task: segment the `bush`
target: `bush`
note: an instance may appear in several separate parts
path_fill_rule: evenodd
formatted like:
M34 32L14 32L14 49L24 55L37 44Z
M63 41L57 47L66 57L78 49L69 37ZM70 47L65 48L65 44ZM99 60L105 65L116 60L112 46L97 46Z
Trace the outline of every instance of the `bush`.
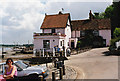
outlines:
M111 46L115 46L117 44L114 44L120 40L120 36L116 38L110 40L110 44Z
M114 33L113 34L115 38L120 37L120 28L115 28Z
M78 41L77 44L77 48L80 48L82 43L82 41Z

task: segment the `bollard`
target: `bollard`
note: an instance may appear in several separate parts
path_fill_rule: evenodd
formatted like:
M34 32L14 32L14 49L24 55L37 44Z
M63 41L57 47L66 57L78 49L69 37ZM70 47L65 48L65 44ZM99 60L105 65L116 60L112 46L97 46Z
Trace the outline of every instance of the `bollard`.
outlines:
M59 72L60 70L59 74L60 72L60 77L59 75L61 81L63 78L63 72L62 67L58 68L60 69Z
M63 66L63 62L61 61L59 61L59 66L62 67Z
M4 59L4 54L2 54L2 59Z
M60 52L60 57L62 57L62 52Z
M39 81L43 81L43 76L42 75L38 78L40 78Z
M56 61L54 61L54 68L56 68L57 64L56 65Z
M65 75L65 65L62 66L63 70L63 75Z
M62 60L62 64L64 65L64 60Z
M58 62L60 61L56 62L57 68L58 70L60 66L60 62Z
M55 72L52 72L52 81L55 81L56 80L55 76Z

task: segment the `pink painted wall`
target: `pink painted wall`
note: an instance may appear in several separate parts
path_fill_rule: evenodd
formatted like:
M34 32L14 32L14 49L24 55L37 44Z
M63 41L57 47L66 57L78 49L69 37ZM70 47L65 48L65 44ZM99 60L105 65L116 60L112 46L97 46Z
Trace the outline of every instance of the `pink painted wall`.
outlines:
M80 31L76 31L76 37L80 37ZM72 31L71 37L72 36L74 39L75 35L75 31Z
M75 31L72 31L72 33L71 37L73 37L74 39L75 35Z
M76 37L80 37L80 31L76 31Z
M106 38L106 46L109 45L110 45L111 35L111 30L99 30L99 36L102 36L105 40Z

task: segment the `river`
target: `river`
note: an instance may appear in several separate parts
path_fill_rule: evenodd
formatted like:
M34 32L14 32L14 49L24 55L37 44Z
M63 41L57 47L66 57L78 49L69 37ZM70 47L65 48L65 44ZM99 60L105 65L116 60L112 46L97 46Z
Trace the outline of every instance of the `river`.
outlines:
M3 47L3 52L12 51L12 47ZM2 60L1 61L2 57L1 59L2 54L2 47L0 47L0 63Z

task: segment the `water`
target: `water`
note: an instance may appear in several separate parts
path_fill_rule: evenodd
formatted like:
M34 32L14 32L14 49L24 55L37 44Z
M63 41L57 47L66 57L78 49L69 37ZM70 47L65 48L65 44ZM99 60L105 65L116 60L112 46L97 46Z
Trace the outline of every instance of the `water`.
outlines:
M10 47L3 47L3 52L10 51L12 51L12 48ZM0 51L2 52L2 47L0 47Z
M12 51L12 48L10 47L4 47L3 50L3 52ZM2 54L2 47L0 47L0 57Z

